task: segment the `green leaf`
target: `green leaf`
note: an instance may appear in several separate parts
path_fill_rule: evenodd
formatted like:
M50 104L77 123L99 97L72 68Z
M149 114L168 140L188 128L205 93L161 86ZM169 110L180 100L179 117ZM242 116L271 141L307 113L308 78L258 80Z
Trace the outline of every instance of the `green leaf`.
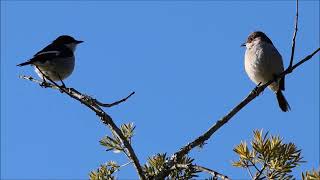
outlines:
M105 137L101 140L99 141L101 145L107 147L107 151L113 150L115 152L119 151L123 151L124 149L122 147L120 142L108 136Z
M120 166L115 162L114 161L110 161L104 165L102 165L95 171L90 172L89 176L90 180L115 180L115 176L114 178L113 173L117 171L118 170Z
M133 137L134 133L135 125L134 127L133 123L129 123L121 125L121 127L120 127L123 134L127 140L131 143L131 138Z
M320 167L318 170L314 170L314 169L310 171L306 171L304 175L304 173L302 173L302 179L305 180L319 180L320 178Z
M248 147L246 143L242 142L234 148L234 152L236 152L239 157L239 161L233 162L232 165L236 167L244 167L253 166L256 168L250 168L254 171L254 174L260 174L260 170L262 173L258 178L265 179L263 178L272 179L291 179L292 175L290 174L295 167L303 163L301 155L301 149L298 149L294 143L285 143L280 136L268 136L268 132L264 134L262 130L254 130L253 133L253 138L250 143L252 148Z

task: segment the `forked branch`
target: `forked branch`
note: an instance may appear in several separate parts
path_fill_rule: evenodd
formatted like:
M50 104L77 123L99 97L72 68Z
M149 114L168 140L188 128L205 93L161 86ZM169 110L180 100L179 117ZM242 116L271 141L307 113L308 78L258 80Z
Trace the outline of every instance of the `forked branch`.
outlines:
M170 160L165 164L163 170L159 173L157 178L162 179L165 177L167 177L171 170L171 167L182 157L190 152L194 148L202 145L218 130L224 125L236 114L243 108L260 94L268 86L276 80L274 79L259 87L259 85L250 92L247 97L243 100L237 105L226 115L219 120L205 132L194 140L183 147L178 151L172 155ZM293 64L294 55L296 38L298 27L298 0L296 2L296 9L295 24L293 37L292 41L291 54L290 63L287 69L283 73L279 74L277 78L281 78L291 73L295 69L299 66L312 58L312 57L319 52L320 48L317 49L294 65Z
M135 93L133 91L130 95L123 99L110 104L105 104L101 103L95 99L78 91L73 88L68 88L63 86L59 86L57 83L52 80L47 76L38 68L38 69L46 79L47 79L52 83L45 83L45 86L51 88L55 89L59 89L60 91L65 93L71 97L72 98L80 102L89 108L96 113L97 116L101 119L102 123L103 123L109 127L112 132L118 136L122 144L124 145L125 149L125 153L130 160L132 160L133 163L141 180L145 180L146 179L143 171L139 161L131 145L120 130L109 115L105 112L104 112L100 106L107 107L111 107L119 104L125 101ZM34 79L33 77L27 76L21 76L19 77L34 82L35 82L41 85L44 82Z

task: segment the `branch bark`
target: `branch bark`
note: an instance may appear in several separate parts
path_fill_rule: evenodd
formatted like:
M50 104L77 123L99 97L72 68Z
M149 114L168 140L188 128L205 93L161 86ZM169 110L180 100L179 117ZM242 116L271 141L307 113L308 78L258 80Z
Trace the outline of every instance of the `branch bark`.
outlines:
M258 86L251 91L248 95L248 96L232 109L229 113L219 120L204 133L193 141L189 143L183 147L173 155L169 161L165 164L163 169L158 175L157 179L162 179L167 176L170 172L170 169L176 161L182 157L187 154L194 148L203 144L207 140L218 130L224 125L236 114L243 108L260 94L265 88L275 81L274 79L261 86ZM281 78L288 74L292 73L294 69L298 67L302 64L311 59L315 54L319 52L320 48L319 48L301 60L290 68L290 67L285 70L285 71L278 75L278 78Z
M119 138L126 149L125 153L128 157L133 163L136 169L140 179L146 179L145 175L137 157L131 145L124 136L121 131L114 122L110 116L101 109L101 107L111 107L119 104L124 102L134 94L134 91L127 97L115 102L109 104L100 102L92 97L83 94L73 88L68 88L60 86L56 83L46 76L39 70L52 84L48 83L48 87L55 89L59 89L60 91L65 93L74 99L80 102L89 108L96 113L104 124L108 126ZM203 144L218 130L224 125L231 120L231 118L239 112L243 108L254 99L262 92L272 83L275 81L274 79L261 86L258 86L251 91L246 97L228 113L220 119L212 126L205 132L194 140L183 147L173 155L169 161L165 163L163 170L161 171L155 179L163 179L168 176L168 175L174 166L177 161L187 154L194 148ZM277 78L281 78L293 72L293 70L312 58L316 54L319 52L320 48L317 49L294 65L293 64L295 49L296 37L298 29L298 0L296 2L296 8L295 27L292 42L290 62L289 66L286 70L279 74ZM201 166L195 165L191 165L196 169L200 171L209 173L214 177L218 177L222 179L229 179L228 177L210 169ZM19 76L24 79L25 79L41 84L42 82L33 78L29 76ZM260 175L261 173L264 169L261 170Z
M205 167L194 164L176 164L175 167L186 169L190 168L194 168L196 170L210 174L213 178L219 178L223 180L230 180L229 177L222 174L218 172Z
M298 0L296 0L296 10L295 23L294 32L292 41L291 54L289 68L291 68L293 64L293 62L295 50L296 37L298 29Z
M212 175L212 177L219 178L223 180L230 180L229 177L217 172L218 171L215 171L205 167L197 165L193 165L193 169L194 168L200 171L208 173Z
M165 164L163 170L158 174L157 178L162 179L167 176L170 172L171 167L173 166L175 162L185 155L189 153L195 147L203 145L212 135L224 125L236 114L243 108L260 94L266 88L275 81L275 79L268 81L265 85L255 87L248 95L248 96L237 105L226 115L219 120L205 132L194 140L183 147L178 151L172 155L170 160ZM293 37L292 42L291 52L290 63L287 69L283 73L279 74L277 78L281 78L288 74L292 73L296 68L310 59L317 53L319 52L320 48L316 49L315 51L304 58L294 65L292 65L293 63L295 48L296 37L298 28L298 0L296 0L296 8L295 25Z
M124 102L134 94L136 93L134 92L133 92L126 97L118 101L116 101L112 103L108 104L109 103L102 103L95 99L96 104L100 105L98 106L107 107L112 107L121 103Z
M261 175L262 175L264 171L267 166L267 164L264 164L262 168L260 169L262 170L258 170L257 174L254 178L253 180L259 180Z
M100 106L107 107L111 107L115 105L117 105L125 101L135 93L133 91L130 95L123 99L110 104L104 104L91 97L80 92L73 88L69 88L61 86L60 86L55 82L53 81L48 77L39 69L38 69L46 79L47 79L52 83L46 83L46 87L52 88L55 89L59 89L60 91L65 93L72 98L80 102L89 108L96 113L97 116L99 117L103 124L107 125L110 129L112 131L117 135L126 149L125 148L125 153L130 160L132 160L136 170L141 180L145 180L146 179L143 171L139 161L131 145L127 139L125 137L121 131L121 129L117 127L117 126L109 115L105 112L104 112ZM20 76L20 78L26 79L37 83L41 85L44 82L34 79L33 77L27 76Z

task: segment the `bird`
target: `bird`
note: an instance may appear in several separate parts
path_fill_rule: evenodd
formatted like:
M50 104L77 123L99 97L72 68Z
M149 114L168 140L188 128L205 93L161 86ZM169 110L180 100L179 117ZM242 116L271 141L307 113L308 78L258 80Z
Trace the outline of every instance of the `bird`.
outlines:
M277 100L280 108L283 112L287 112L291 109L290 106L282 92L285 90L285 77L277 78L278 75L284 71L284 67L282 57L272 42L265 33L259 31L255 31L250 34L247 38L246 42L240 45L246 47L245 55L244 60L244 64L245 70L247 74L252 81L259 86L260 83L264 84L271 80L276 79L273 83L267 87L272 90L276 95Z
M24 66L29 65L34 66L36 72L39 77L43 79L43 83L46 83L47 77L54 81L61 81L62 85L65 87L63 80L70 76L74 70L75 62L75 58L74 53L78 44L82 43L84 41L77 40L72 37L68 35L62 35L57 38L50 44L35 54L32 58L25 62L19 64L16 66Z

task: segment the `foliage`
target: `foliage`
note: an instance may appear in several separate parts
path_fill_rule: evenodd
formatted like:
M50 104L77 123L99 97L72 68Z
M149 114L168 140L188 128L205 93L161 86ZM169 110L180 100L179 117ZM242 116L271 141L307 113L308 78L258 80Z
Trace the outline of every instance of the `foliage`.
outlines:
M118 171L120 167L116 162L112 161L109 162L104 165L101 165L96 171L92 171L89 175L90 180L115 180L115 178L112 174L117 171Z
M121 141L121 139L113 132L115 131L111 131L112 133L112 137L108 136L104 137L100 142L101 145L107 147L107 151L109 151L111 150L116 153L123 152L124 152L125 148ZM127 140L131 143L131 138L133 137L134 133L135 125L134 127L133 123L129 123L125 124L122 124L120 128L122 133Z
M170 172L168 179L190 179L197 176L198 170L194 169L192 165L193 159L186 156L184 156ZM143 168L145 172L148 179L151 179L157 175L163 168L165 162L170 159L165 154L158 154L148 158L148 162L144 166ZM106 151L112 151L116 153L122 152L126 153L124 145L122 143L120 138L112 131L112 136L106 136L100 140L100 144L108 149ZM112 180L114 178L111 174L118 170L120 166L108 163L107 165L103 165L96 171L90 173L90 180L101 180L108 179ZM131 123L121 125L121 131L126 139L131 143L132 136L133 138L135 126Z
M319 180L320 178L320 167L318 171L314 170L310 171L308 171L304 174L303 172L302 174L302 179L305 180Z
M111 161L103 165L101 165L96 171L92 171L89 175L90 180L114 180L115 178L112 174L117 171L118 171L120 167L116 162L112 161ZM108 152L109 151L111 150L116 153L122 152L126 153L125 148L121 140L114 132L115 131L111 131L112 133L112 137L108 136L105 137L100 140L101 145L106 147ZM126 123L128 124L122 124L120 128L122 133L127 140L131 143L131 138L133 137L134 133L135 126L131 123Z
M198 176L195 174L200 172L199 171L193 168L192 163L194 159L193 159L189 157L185 156L178 161L180 162L176 162L175 165L170 172L169 176L165 179L176 179L180 180L191 179ZM168 161L169 159L166 154L158 154L156 155L148 158L148 162L144 165L144 170L148 178L149 179L153 179L164 167L164 163Z
M291 173L293 168L294 168L304 161L302 161L301 152L293 143L284 143L279 136L272 136L268 137L268 132L264 136L262 130L255 130L254 133L254 137L251 143L252 148L250 151L246 142L242 142L234 148L234 152L236 152L239 156L239 161L233 162L233 166L247 169L252 179L292 179ZM252 168L255 173L253 176L252 172Z

